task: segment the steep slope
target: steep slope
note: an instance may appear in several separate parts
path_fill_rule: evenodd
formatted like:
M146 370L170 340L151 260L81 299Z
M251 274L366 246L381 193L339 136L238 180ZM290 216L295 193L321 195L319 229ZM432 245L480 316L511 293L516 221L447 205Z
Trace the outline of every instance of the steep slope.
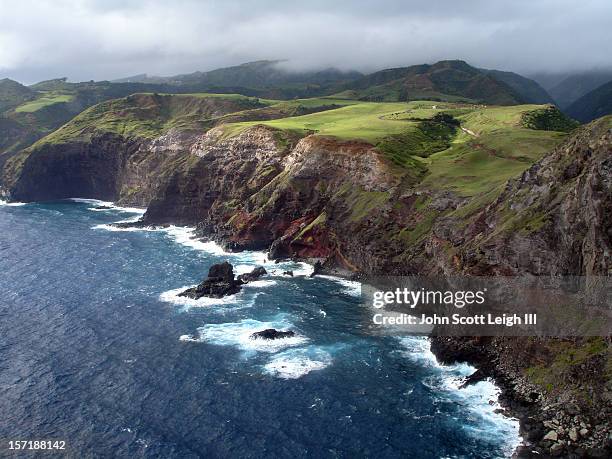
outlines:
M581 97L565 109L568 115L582 122L588 122L594 119L605 115L612 114L612 81L609 82L597 88Z
M572 103L596 88L612 80L612 71L593 71L583 73L570 75L559 83L549 90L549 93L562 109L569 107Z
M384 70L366 76L348 85L346 94L350 97L366 100L377 101L403 101L423 99L454 101L468 101L501 105L508 105L528 102L507 84L487 73L475 68L460 60L442 61L432 65L419 65L410 67Z
M612 116L607 116L579 129L566 141L515 179L509 181L495 201L469 215L455 216L440 222L434 233L445 242L429 245L428 255L435 259L447 261L445 269L478 275L568 275L611 276L612 269ZM612 349L609 337L551 339L531 337L432 338L432 351L444 362L466 361L481 368L482 377L493 376L504 388L503 401L522 419L521 432L532 445L520 448L524 457L548 455L564 457L609 457L612 450L609 421L612 416ZM457 224L464 224L465 230L457 231Z
M8 109L15 107L28 100L34 97L35 92L23 85L15 81L6 78L1 80L0 81L0 113Z
M482 70L492 76L496 79L510 86L525 102L541 104L554 103L554 101L547 91L535 81L513 72L494 70Z
M555 117L553 108L538 105L488 108L474 105L422 102L381 104L369 102L344 101L341 107L332 98L278 103L240 96L140 94L96 105L6 163L3 174L5 192L15 200L40 200L75 196L103 198L150 206L144 219L153 223L205 223L217 239L236 248L275 246L276 255L328 258L328 266L343 266L364 272L408 272L443 269L420 260L432 233L443 221L494 201L507 179L524 171L564 137L564 133L547 130L558 125L539 121ZM308 233L316 229L317 238Z
M185 139L213 124L215 119L229 113L266 106L255 99L239 96L215 97L191 96L168 96L148 94L139 94L123 99L115 99L90 108L57 131L7 161L3 176L4 184L8 187L14 186L13 194L27 200L45 200L74 196L103 196L110 199L116 199L120 190L133 195L134 202L141 202L137 191L146 195L150 186L158 179L153 172L161 170L166 162L177 160L176 156L184 152L182 148ZM130 188L132 174L136 174L142 183L136 188ZM132 165L135 170L126 171Z
M12 88L20 87L20 97L10 99L13 101L0 116L7 121L0 124L0 138L7 139L0 144L0 167L11 156L15 154L20 150L29 146L37 140L56 129L87 108L100 102L145 90L154 91L164 87L150 85L136 84L112 84L108 82L96 82L70 83L63 78L41 82L29 87L22 86L17 83L11 84Z
M134 94L125 98L104 102L88 109L48 136L7 160L1 178L5 188L18 200L46 200L72 196L103 196L110 199L123 199L137 205L147 205L162 176L181 167L182 161L191 162L198 158L190 154L190 147L202 133L219 124L246 119L264 120L329 110L340 106L327 99L288 102L262 100L239 95L194 94L189 95Z

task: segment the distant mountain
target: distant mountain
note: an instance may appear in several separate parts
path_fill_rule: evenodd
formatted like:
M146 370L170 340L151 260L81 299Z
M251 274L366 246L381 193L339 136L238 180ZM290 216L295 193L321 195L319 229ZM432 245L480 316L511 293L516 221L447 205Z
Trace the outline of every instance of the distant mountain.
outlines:
M566 78L549 90L549 92L560 108L564 109L568 107L575 101L591 91L612 80L612 70L607 71L597 71L574 74Z
M148 76L144 74L120 79L113 82L158 84L167 85L179 92L238 92L242 94L266 97L286 98L315 96L330 92L347 82L362 77L361 73L353 71L346 72L331 68L317 71L292 71L283 67L283 61L262 60L205 72L198 71L193 73L166 77Z
M527 77L535 81L543 88L548 92L554 87L562 81L572 75L571 73L567 72L558 73L548 72L540 72L527 75Z
M0 112L4 111L10 108L15 107L26 101L35 97L35 92L29 88L13 80L6 78L1 80L0 81Z
M503 82L509 86L525 100L530 103L542 104L549 103L554 103L553 99L547 91L539 84L534 80L512 72L493 70L483 70L498 80Z
M425 64L401 68L388 69L373 73L348 84L343 95L364 100L381 101L402 101L422 99L454 101L463 101L502 105L509 105L531 102L538 103L542 100L547 101L546 93L534 82L518 75L504 72L477 69L460 60L449 60L430 65Z
M146 73L141 73L143 74L140 74L128 77L111 80L111 83L148 83L149 77Z
M612 113L612 81L609 82L593 90L572 103L565 111L569 116L582 122L588 122L595 119Z

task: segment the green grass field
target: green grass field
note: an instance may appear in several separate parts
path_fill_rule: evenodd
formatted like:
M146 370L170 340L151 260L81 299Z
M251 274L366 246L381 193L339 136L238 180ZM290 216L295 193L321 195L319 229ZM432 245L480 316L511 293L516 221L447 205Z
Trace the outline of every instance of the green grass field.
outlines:
M69 102L74 99L74 95L66 94L47 93L36 99L25 103L15 108L15 112L20 113L30 113L35 112L49 106L59 103Z
M279 129L293 131L301 134L305 134L313 131L317 134L331 136L341 139L357 139L374 143L391 134L400 134L414 123L408 121L387 119L386 116L397 112L402 112L408 109L410 104L404 103L383 103L350 101L334 99L317 99L310 102L311 106L315 104L331 104L346 105L341 108L295 117L266 121L252 122L254 121L228 124L225 128L225 136L231 137L256 124L264 125ZM298 102L303 103L308 100L301 100Z

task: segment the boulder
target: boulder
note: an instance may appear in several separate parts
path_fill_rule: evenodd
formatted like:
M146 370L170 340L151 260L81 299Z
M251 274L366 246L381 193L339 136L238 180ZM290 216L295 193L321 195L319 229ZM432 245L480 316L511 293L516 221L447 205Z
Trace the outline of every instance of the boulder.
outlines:
M481 369L477 369L475 372L465 378L459 388L462 389L487 379L487 374Z
M558 435L556 431L552 430L551 429L543 438L544 442L545 441L547 440L555 442L558 440Z
M294 332L290 330L286 331L281 331L274 329L267 329L253 333L250 337L253 339L264 339L271 340L278 339L287 338L295 336Z
M266 274L267 274L267 272L265 268L261 266L257 266L259 267L254 268L251 272L242 274L238 276L238 281L244 284L258 279L262 276Z
M283 275L287 275L288 276L293 277L294 274L292 270L287 270L289 271L285 271L284 270Z
M208 279L217 279L229 282L234 280L233 266L229 262L225 261L225 262L217 264L212 265L209 270L208 275Z

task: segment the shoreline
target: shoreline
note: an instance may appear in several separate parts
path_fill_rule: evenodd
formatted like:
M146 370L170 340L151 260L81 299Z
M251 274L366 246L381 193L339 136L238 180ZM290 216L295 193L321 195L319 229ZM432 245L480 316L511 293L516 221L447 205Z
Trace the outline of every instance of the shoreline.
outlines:
M471 359L463 358L461 352L449 353L449 351L436 348L435 343L436 337L428 337L431 351L439 364L447 364L464 362L475 368L473 375L469 376L466 381L478 374L480 379L474 383L489 378L500 391L497 400L499 405L505 410L498 415L517 419L519 423L518 438L520 442L514 449L512 457L516 458L533 457L533 445L529 439L530 433L534 430L530 420L543 413L542 407L539 402L535 402L530 405L525 405L514 389L512 382L497 369L494 364L483 362L489 357L484 350L478 355L474 354ZM286 262L304 263L314 268L317 262L322 263L324 259L292 257L272 260L267 257L268 251L242 250L236 251L226 244L209 237L204 236L198 232L196 226L184 226L179 228L192 231L192 235L185 235L194 242L190 245L197 249L193 244L208 244L212 243L218 246L221 251L231 255L248 252L265 254L266 262L276 264ZM112 202L81 198L70 198L69 201L99 205L110 205L110 211L114 211L139 214L138 219L114 222L109 224L118 228L161 230L176 226L171 224L139 224L146 208L125 207L119 206ZM339 268L331 268L323 266L316 274L334 281L341 281L360 282L361 273ZM13 205L22 205L26 203L14 203ZM11 205L12 203L2 202L2 204Z

